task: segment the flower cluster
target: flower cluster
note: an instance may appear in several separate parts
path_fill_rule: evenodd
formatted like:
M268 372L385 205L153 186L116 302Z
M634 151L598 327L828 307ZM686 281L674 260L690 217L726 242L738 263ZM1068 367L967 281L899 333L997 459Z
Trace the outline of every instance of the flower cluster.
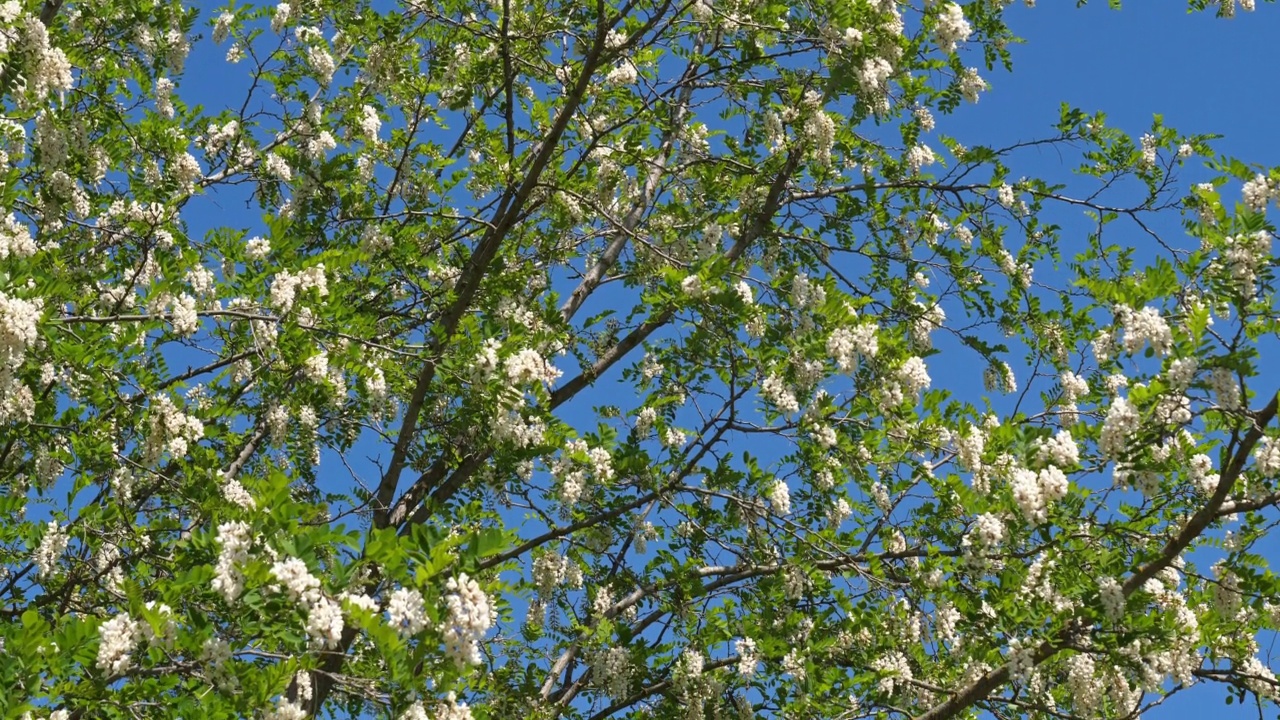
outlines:
M748 637L734 641L734 650L738 655L737 671L743 678L749 678L756 674L760 659L757 646L754 640Z
M857 368L858 358L875 358L878 352L878 340L876 326L870 323L860 323L850 327L839 327L832 332L826 342L827 353L834 359L838 368L845 373Z
M46 578L52 574L57 562L65 550L69 541L69 537L64 529L55 521L50 520L46 525L46 529L34 554L33 561L37 568L39 577Z
M147 464L153 464L159 461L163 453L167 451L172 458L180 458L186 455L190 443L200 440L204 434L204 425L199 419L180 410L168 395L159 395L153 398L150 415L150 427L143 454Z
M1255 469L1262 478L1273 478L1280 474L1280 441L1273 437L1265 436L1259 440L1254 452Z
M1064 430L1047 439L1043 438L1037 439L1035 443L1036 458L1038 462L1051 464L1063 468L1069 468L1079 463L1079 449L1074 439L1069 431Z
M532 567L533 579L540 595L544 598L550 597L553 592L562 582L572 588L577 588L581 587L583 579L582 571L578 564L574 562L567 557L555 552L547 551L535 555Z
M1023 468L1015 468L1011 474L1010 484L1015 502L1023 516L1035 523L1044 523L1047 518L1047 512L1051 504L1065 497L1069 484L1065 474L1057 467L1051 465L1037 472Z
M772 486L769 492L769 500L774 513L780 516L788 516L791 512L791 503L789 489L785 482L779 479Z
M1270 261L1272 253L1272 242L1271 233L1264 229L1249 233L1244 233L1224 238L1220 254L1221 260L1232 282L1239 292L1250 298L1254 295L1257 271Z
M287 270L282 270L275 276L270 289L270 305L282 314L287 314L293 307L299 294L314 289L321 298L327 296L328 289L324 263L320 263L295 274Z
M1138 311L1134 311L1126 306L1121 306L1117 311L1124 334L1122 345L1126 353L1135 353L1148 343L1158 355L1166 355L1172 347L1173 341L1172 331L1158 309L1147 306Z
M539 353L535 350L526 348L507 358L504 367L508 379L514 387L538 382L551 386L563 373L558 370Z
M281 590L303 610L308 613L307 626L308 634L314 644L326 648L335 648L340 640L344 624L340 605L322 594L319 581L309 570L302 560L291 557L275 562L269 570L277 582L276 589Z
M965 18L962 7L952 2L947 2L942 7L937 17L935 29L936 40L942 52L949 54L955 52L957 45L967 40L973 30Z
M914 398L922 391L928 388L931 383L924 360L916 355L908 358L898 370L896 374L897 379L901 386L903 394L907 397Z
M907 153L904 161L911 174L917 174L924 166L932 164L936 161L936 157L932 149L925 145L915 145Z
M1125 605L1125 598L1122 587L1118 581L1110 577L1104 577L1098 582L1101 603L1105 616L1112 621L1118 621L1123 617Z
M213 589L223 596L227 602L234 602L240 595L244 588L244 577L239 567L247 561L250 544L250 529L247 523L240 521L219 524L215 542L221 547L215 567L215 574L212 584Z
M788 386L783 377L775 373L769 373L761 383L760 394L764 400L775 407L782 413L787 414L796 413L799 409L799 403L794 393Z
M1280 201L1280 184L1273 181L1264 174L1257 174L1252 178L1245 182L1242 188L1243 203L1251 210L1255 212L1264 212L1268 202L1272 200Z
M873 661L870 668L881 675L876 687L887 696L891 696L909 687L914 675L912 668L905 655L901 652L893 651Z
M19 380L15 372L25 359L27 349L36 343L38 338L38 323L43 311L43 302L39 300L28 300L10 296L0 290L0 423L15 421L25 421L31 419L35 406L34 397L30 388Z
M617 646L600 649L591 656L592 682L613 700L623 700L629 695L634 668L626 648Z
M428 627L429 622L426 616L424 599L421 593L416 589L402 587L392 592L387 602L388 624L403 638L411 638Z
M1113 401L1106 414L1098 442L1099 452L1106 458L1119 459L1128 451L1128 439L1139 429L1140 417L1137 409L1121 396Z
M132 654L143 637L142 624L127 613L121 613L101 625L99 629L100 640L96 663L97 667L111 676L119 675L132 665Z
M479 643L492 624L495 612L491 606L488 597L474 580L464 573L455 578L451 578L446 585L448 592L445 598L448 615L443 631L446 655L451 658L460 666L477 664L481 662Z
M1005 536L1005 527L1002 521L994 515L989 513L983 513L976 518L965 539L980 547L990 548L1002 542Z

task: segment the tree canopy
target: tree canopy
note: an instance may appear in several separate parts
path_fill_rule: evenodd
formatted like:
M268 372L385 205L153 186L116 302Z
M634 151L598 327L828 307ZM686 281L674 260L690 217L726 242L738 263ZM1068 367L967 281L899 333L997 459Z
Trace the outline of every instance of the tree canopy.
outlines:
M1131 135L1094 110L1064 106L1042 136L980 146L948 133L947 117L1013 68L1006 0L409 0L311 0L190 7L173 0L9 0L0 7L0 710L2 718L578 718L1129 718L1201 681L1261 707L1280 691L1264 641L1280 628L1280 583L1260 549L1280 517L1280 428L1274 372L1280 327L1269 206L1280 205L1280 172L1218 154L1209 135L1184 135L1161 120ZM1028 175L1026 156L1050 150L1061 159L1056 177ZM1190 9L1234 15L1236 0L1190 0Z

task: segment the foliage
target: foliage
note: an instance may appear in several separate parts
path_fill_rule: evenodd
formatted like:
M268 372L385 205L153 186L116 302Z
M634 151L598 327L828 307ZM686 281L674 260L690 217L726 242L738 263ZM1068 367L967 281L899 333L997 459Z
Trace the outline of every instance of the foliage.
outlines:
M1066 106L1047 137L968 148L934 126L1011 65L1005 0L905 4L890 0L508 0L387 3L329 0L193 9L169 0L93 3L16 0L0 8L4 223L0 231L0 661L0 716L73 718L350 716L407 718L802 717L1128 717L1198 681L1224 682L1234 700L1271 701L1279 687L1257 642L1280 624L1280 581L1260 556L1280 503L1276 392L1262 372L1278 331L1269 205L1280 203L1280 173L1214 155L1210 137L1181 135L1158 118L1137 139L1107 125L1105 116ZM1025 156L1051 146L1076 169L1068 178L1020 177ZM1083 211L1091 220L1086 238L1062 229Z

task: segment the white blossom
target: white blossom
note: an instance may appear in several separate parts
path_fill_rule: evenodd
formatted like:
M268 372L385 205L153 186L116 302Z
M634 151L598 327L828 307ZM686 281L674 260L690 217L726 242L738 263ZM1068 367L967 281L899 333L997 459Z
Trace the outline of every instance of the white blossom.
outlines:
M1138 430L1140 418L1136 409L1124 398L1116 398L1108 409L1098 441L1098 449L1103 456L1112 459L1120 459L1128 450L1128 439Z
M987 88L987 83L980 75L976 68L966 68L958 79L958 85L961 95L969 102L974 103L978 102L980 93Z
M905 162L911 174L919 173L924 166L935 162L936 158L932 150L927 145L916 145L909 150L905 158Z
M99 627L100 640L96 663L97 667L110 676L120 675L132 665L132 654L143 637L140 623L127 613L121 613Z
M50 520L47 524L39 546L34 554L33 561L37 567L39 577L44 578L49 577L53 572L58 561L69 543L69 537L65 530L56 521Z
M1171 329L1158 310L1148 306L1136 312L1122 305L1117 311L1124 331L1123 348L1128 353L1135 353L1148 343L1158 355L1166 355L1172 347L1173 337Z
M247 561L250 542L250 528L246 523L238 521L224 523L218 526L216 542L221 547L215 569L215 574L212 584L213 589L218 592L229 602L235 601L244 589L244 577L239 568Z
M455 578L450 578L446 585L448 592L445 597L448 618L445 622L443 632L445 655L453 659L458 666L475 665L481 662L479 643L492 624L494 612L487 596L475 581L464 573Z
M1111 577L1104 577L1099 582L1100 601L1106 617L1113 621L1118 621L1124 616L1125 598L1120 583Z
M402 587L392 592L387 604L388 624L398 632L400 636L406 638L415 636L429 625L425 612L424 598L417 589Z
M790 514L791 510L791 505L789 489L785 482L777 479L770 489L769 494L769 499L774 513L780 516L786 516Z
M942 7L936 19L935 34L939 47L943 52L949 54L955 52L957 45L967 40L973 29L965 18L962 7L952 2L947 2Z

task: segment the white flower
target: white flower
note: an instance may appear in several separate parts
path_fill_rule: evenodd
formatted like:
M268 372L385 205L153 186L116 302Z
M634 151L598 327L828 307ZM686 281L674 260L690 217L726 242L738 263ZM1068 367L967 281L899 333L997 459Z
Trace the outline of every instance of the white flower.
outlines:
M912 356L907 359L897 371L897 378L902 387L904 394L908 397L916 397L918 393L928 388L931 383L931 379L927 372L927 368L923 359L917 356Z
M901 652L894 651L871 662L871 668L882 676L877 685L878 689L886 695L894 695L898 690L910 687L910 681L914 679L914 675L908 660Z
M888 61L881 57L873 55L865 59L857 74L860 83L864 91L868 93L882 93L886 88L886 82L893 72L892 66Z
M214 44L222 44L229 37L231 26L236 17L230 12L223 12L217 19L212 36Z
M743 678L750 678L756 673L759 662L758 650L755 641L748 637L734 641L734 649L738 656L737 671Z
M373 598L362 593L355 594L345 591L338 596L340 601L348 603L352 606L375 614L379 612L379 606L377 601Z
M915 174L919 172L923 166L931 164L936 161L935 153L926 145L921 144L912 147L908 152L905 159L906 164L910 169L910 174Z
M280 34L288 22L291 14L291 7L289 3L281 2L276 7L272 17L271 25L273 32Z
M223 497L228 501L244 509L254 509L257 503L240 482L235 478L228 478L224 472L219 471L218 475L221 480L220 486Z
M376 141L381 125L381 120L375 107L366 104L362 106L359 124L362 132L364 136L372 140Z
M954 52L958 43L963 42L968 39L972 31L970 24L966 21L962 7L949 1L942 8L937 18L935 33L939 48L945 53L949 54Z
M1074 466L1079 462L1079 450L1069 430L1062 430L1050 439L1039 438L1036 442L1037 461L1050 463L1058 467L1067 468Z
M557 369L535 350L527 348L507 358L505 364L505 371L510 382L517 386L536 382L540 382L548 386L552 385L563 373Z
M966 68L958 80L958 85L960 93L968 102L977 103L979 99L979 94L987 88L987 83L981 77L977 68Z
M975 544L985 547L991 547L1001 542L1004 538L1005 530L1004 525L999 518L994 515L987 513L978 516L965 539L972 538Z
M172 92L175 86L172 80L163 77L156 80L154 90L157 113L168 119L172 119L176 113L172 102Z
M340 605L326 598L320 598L310 609L307 621L307 631L314 645L328 650L337 647L340 641L344 626L344 622Z
M175 334L182 337L188 337L194 334L199 328L200 322L197 309L196 299L187 293L183 293L174 301L170 319Z
M1268 230L1264 229L1255 232L1225 237L1221 251L1221 259L1235 287L1248 297L1254 296L1256 292L1255 285L1258 270L1267 266L1272 256L1271 234Z
M852 515L852 509L848 502L845 498L841 497L836 499L834 503L827 509L827 521L829 526L834 529L838 529L845 520Z
M1136 409L1123 397L1116 399L1111 405L1107 412L1098 442L1099 452L1105 457L1111 459L1118 459L1124 455L1127 450L1128 438L1138 430L1140 418Z
M606 83L612 85L629 85L635 83L638 78L638 72L635 64L628 60L624 59L608 73L605 79Z
M1155 163L1157 158L1157 139L1153 136L1149 134L1145 134L1140 137L1141 155L1139 163L1141 167L1148 168L1152 167Z
M1011 472L1010 487L1014 500L1021 514L1033 523L1042 523L1047 519L1046 506L1046 499L1035 472L1024 468L1016 468Z
M263 714L263 720L306 720L307 714L306 710L299 704L289 701L282 697L277 699L275 706Z
M1172 347L1173 339L1171 328L1161 315L1158 309L1148 306L1136 312L1122 305L1117 312L1124 331L1123 347L1126 352L1131 354L1137 352L1148 342L1156 353L1162 355L1168 354Z
M685 294L694 299L701 298L705 293L700 277L696 275L691 275L684 278L681 282L681 291Z
M826 343L826 349L841 371L848 372L856 368L859 358L875 358L878 353L878 339L876 326L870 323L862 323L849 327L838 327L831 333Z
M458 666L476 665L481 662L479 642L492 625L494 612L487 596L476 582L464 573L455 578L451 578L446 585L448 592L445 597L448 616L443 629L445 655L453 659Z
M633 666L629 653L625 647L614 646L594 653L591 657L592 682L614 700L624 700L628 695L633 674Z
M1187 463L1185 472L1187 476L1201 493L1205 495L1212 495L1218 484L1220 477L1217 473L1213 473L1213 461L1207 454L1196 454L1190 458Z
M310 607L320 600L320 581L312 575L306 565L300 558L288 557L283 560L275 562L270 569L270 573L281 585L276 589L283 589L290 599L305 607Z
M140 624L127 613L122 613L102 624L99 629L100 640L96 663L97 667L111 676L119 675L132 665L131 655L142 638L142 630Z
M414 636L427 627L428 623L425 613L424 599L420 592L412 588L400 588L393 592L387 602L388 624L398 632L401 637L406 638Z
M980 427L974 426L956 439L957 462L962 469L969 471L979 471L982 466L982 456L985 450L986 436Z
M929 132L933 130L936 125L935 120L929 108L922 105L913 109L913 114L922 131Z
M1264 436L1259 442L1254 452L1257 473L1265 478L1272 478L1280 474L1280 442L1271 437Z
M250 542L250 528L246 523L238 521L219 524L216 541L220 546L220 552L215 568L215 576L212 582L213 589L221 594L229 603L238 598L244 587L244 578L237 566L247 561Z
M1123 617L1125 605L1125 599L1121 585L1114 578L1106 577L1099 581L1100 600L1106 617L1113 621L1118 621Z
M760 395L765 401L772 404L782 413L789 414L797 412L800 406L794 394L787 386L782 377L774 373L770 373L761 384Z
M399 716L399 720L430 720L430 716L428 715L424 705L421 701L416 701L411 705Z
M39 578L45 578L52 574L57 562L68 545L69 538L65 530L54 520L47 523L45 532L35 553L33 560L37 567Z
M307 46L305 52L307 60L313 71L317 82L323 87L328 86L336 70L336 63L333 57L321 46L312 44Z
M1217 404L1227 410L1238 410L1241 406L1241 393L1240 386L1233 372L1228 368L1219 367L1213 369L1210 375L1209 384L1210 389L1216 397Z
M769 499L774 513L780 516L785 516L790 514L791 508L789 489L783 480L777 480L770 490L769 495Z
M1280 189L1271 179L1259 173L1247 182L1245 182L1242 190L1245 207L1257 213L1267 209L1267 201L1272 199Z
M289 182L292 178L292 171L286 159L275 153L269 153L265 158L263 162L264 168L267 174L283 182Z

